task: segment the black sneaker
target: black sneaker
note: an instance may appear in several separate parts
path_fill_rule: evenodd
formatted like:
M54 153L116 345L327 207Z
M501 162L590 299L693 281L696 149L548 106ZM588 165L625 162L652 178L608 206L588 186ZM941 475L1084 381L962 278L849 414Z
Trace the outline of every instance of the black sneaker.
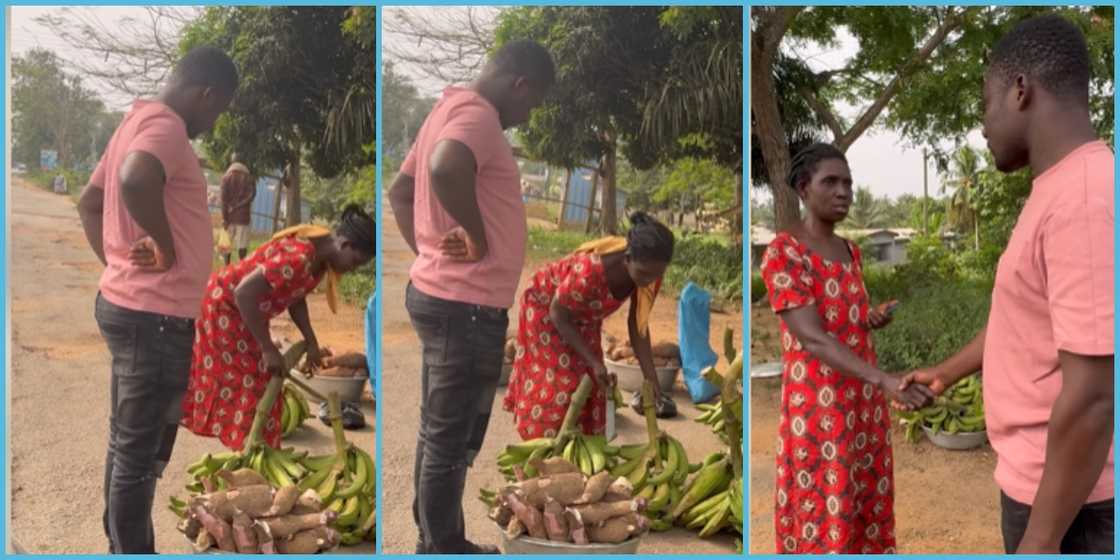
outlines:
M671 397L663 394L659 400L655 404L655 416L660 419L675 418L678 414L677 407ZM635 392L632 396L630 406L638 415L644 415L642 397L639 392Z
M366 424L364 417L357 403L344 402L341 406L341 412L343 428L347 430L355 430L364 428ZM326 402L320 403L318 418L326 425L330 426L329 408Z

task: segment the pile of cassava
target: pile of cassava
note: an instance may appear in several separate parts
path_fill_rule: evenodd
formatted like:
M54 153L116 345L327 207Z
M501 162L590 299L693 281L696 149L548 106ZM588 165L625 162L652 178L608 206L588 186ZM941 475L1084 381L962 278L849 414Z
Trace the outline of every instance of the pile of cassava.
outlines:
M339 545L341 538L340 532L329 526L336 520L338 513L324 507L317 492L313 488L302 492L296 485L274 489L263 476L247 467L232 472L223 470L218 473L225 482L225 490L212 489L207 493L192 497L187 504L187 515L180 521L179 528L194 544L195 552L204 552L216 546L222 552L249 554L309 554L331 549Z
M322 363L323 367L314 372L316 376L343 378L364 377L369 377L367 356L358 352L347 352L337 355L328 355L324 357Z
M649 527L649 521L643 514L648 502L643 498L634 496L632 484L624 477L613 478L608 471L602 471L590 477L585 476L578 467L560 457L553 457L545 460L534 460L532 465L540 476L528 479L521 468L517 467L519 482L508 486L498 492L489 518L505 529L510 540L526 535L538 539L582 545L593 543L621 543L645 532Z
M633 349L628 342L619 340L612 336L606 334L605 339L606 344L605 357L614 362L623 363L631 365L639 365ZM681 364L679 346L671 342L662 342L652 346L653 363L655 367L668 367L679 368Z

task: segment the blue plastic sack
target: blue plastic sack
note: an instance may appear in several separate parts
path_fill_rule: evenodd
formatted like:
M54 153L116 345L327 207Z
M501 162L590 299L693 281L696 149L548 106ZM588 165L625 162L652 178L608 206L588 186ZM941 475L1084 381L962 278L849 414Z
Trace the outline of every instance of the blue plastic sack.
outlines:
M719 393L718 388L702 377L701 372L717 363L718 357L709 344L711 295L690 281L682 292L678 304L678 334L684 380L690 395L694 403L708 402Z
M376 314L378 293L375 290L368 302L365 317L365 342L368 371L373 394L376 396L377 392L374 378L375 366L375 357L377 353L378 335L379 330L376 323Z

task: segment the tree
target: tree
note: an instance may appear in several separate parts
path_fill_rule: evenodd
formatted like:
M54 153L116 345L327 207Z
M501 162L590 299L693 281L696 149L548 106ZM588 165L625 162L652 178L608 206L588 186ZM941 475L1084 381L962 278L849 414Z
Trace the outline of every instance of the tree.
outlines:
M884 115L883 123L919 145L934 145L947 141L959 146L980 123L978 107L986 51L1020 19L1051 9L1039 7L891 7L752 7L751 84L752 133L759 146L766 172L766 182L773 193L779 225L797 220L797 200L785 186L793 137L783 118L803 104L811 107L816 119L800 119L793 124L804 130L806 124L823 124L840 150L845 150ZM1112 130L1112 7L1057 9L1086 29L1094 59L1093 103L1095 119L1102 131ZM814 71L798 52L807 45L837 45L842 30L849 32L858 45L858 51L843 67ZM842 103L861 105L853 118L846 118L836 109Z
M975 149L969 146L964 146L953 155L949 169L942 184L942 193L950 192L946 203L948 226L960 232L972 232L974 236L974 248L979 251L980 241L979 213L974 209L974 200L982 182L985 171L981 166L981 158Z
M12 59L13 156L18 161L37 166L42 148L57 149L60 164L65 167L72 167L98 157L103 147L105 116L103 103L89 90L84 87L80 78L63 70L61 61L53 52L43 49L35 49Z
M51 31L54 36L84 54L65 61L77 73L129 98L153 97L166 81L179 55L179 44L183 29L203 13L200 7L144 6L144 17L125 17L108 24L98 17L97 8L60 7L58 14L48 14L35 18L36 22Z
M403 158L431 109L435 105L435 100L422 98L417 89L408 78L398 72L394 63L390 61L383 61L382 72L382 101L384 105L382 115L382 133L381 142L383 154L399 158Z
M684 158L667 167L669 171L664 181L654 193L653 202L662 206L674 208L679 211L678 226L682 225L684 216L688 213L693 213L698 222L703 212L711 206L726 208L734 201L737 182L735 175L731 170L710 159Z
M684 157L737 159L723 154L733 142L724 140L723 127L742 128L737 123L712 125L713 115L733 114L734 108L728 107L726 91L735 87L722 82L708 91L707 84L689 82L690 86L707 92L699 94L709 106L683 109L679 100L688 98L680 90L679 83L697 74L685 75L685 60L697 61L706 56L735 56L726 49L722 39L731 33L722 29L734 23L717 19L709 9L645 7L521 7L501 12L496 33L496 47L512 39L532 38L548 47L557 64L557 82L544 106L534 112L531 122L521 130L520 138L530 155L569 169L595 161L602 177L603 211L601 227L613 233L618 225L614 204L620 154L637 169L646 169ZM731 64L713 60L704 75L725 80ZM705 42L706 47L688 48L687 43ZM705 39L718 30L718 40Z
M495 43L495 31L501 8L481 6L449 7L405 7L393 6L383 8L385 37L383 44L384 60L391 60L435 81L449 85L473 80L479 73Z
M887 206L884 200L876 198L867 187L856 187L849 213L845 221L845 227L856 229L870 229L887 227Z
M184 53L196 45L209 44L226 50L238 65L242 82L230 110L219 119L212 134L205 141L211 160L225 161L234 150L257 170L283 169L287 193L288 224L300 221L300 169L305 163L320 177L329 178L373 163L372 134L358 134L372 125L373 44L364 37L356 37L344 27L363 25L351 19L355 14L347 7L209 7L201 18L187 28L180 49Z

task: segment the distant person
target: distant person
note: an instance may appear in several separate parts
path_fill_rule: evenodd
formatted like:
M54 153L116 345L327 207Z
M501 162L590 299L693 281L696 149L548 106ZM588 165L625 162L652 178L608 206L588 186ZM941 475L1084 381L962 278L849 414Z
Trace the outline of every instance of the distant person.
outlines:
M669 228L641 211L631 217L631 227L625 237L608 237L585 244L570 255L540 268L531 278L522 294L517 335L517 353L504 402L504 409L513 413L517 431L523 440L557 436L574 392L585 375L593 379L593 389L579 419L580 431L589 435L605 434L608 397L615 381L605 366L602 345L602 323L629 299L628 321L630 341L644 377L652 385L658 414L671 417L667 409L672 401L662 394L655 370L648 325L654 302L673 254L674 236Z
M1001 526L1005 552L1027 554L1114 554L1114 470L1113 447L1114 405L1114 153L1094 130L1089 103L1091 62L1085 38L1078 27L1057 14L1022 21L995 45L985 74L983 132L997 169L1008 174L1029 167L1034 177L1031 191L996 270L991 307L985 328L957 354L931 368L915 371L906 380L927 385L938 394L972 373L982 371L987 435L998 458L994 477L1001 490Z
M804 218L778 233L766 248L760 270L766 284L771 308L779 316L782 345L782 382L776 474L774 516L777 552L784 554L896 554L893 466L889 398L920 407L932 403L932 394L924 385L901 389L902 380L879 369L870 332L889 326L890 316L871 305L864 282L861 250L856 244L836 234L836 226L847 217L853 198L851 172L844 154L830 144L812 144L793 157L788 182L804 206Z
M67 194L69 191L66 177L61 173L56 175L53 181L53 192L56 194Z
M155 542L151 516L157 481L170 459L180 419L181 404L189 376L194 329L212 263L213 232L206 201L207 183L190 140L211 129L219 115L227 109L238 86L238 71L228 55L214 48L202 47L189 51L175 66L170 79L153 101L137 100L116 130L79 201L79 214L90 246L106 268L101 276L95 315L111 355L109 447L106 460L104 528L112 553L155 553ZM153 256L144 265L135 264L129 257L140 253Z
M229 233L231 240L231 252L224 255L226 265L230 265L232 250L237 250L239 261L245 260L248 252L252 204L256 195L256 186L248 167L241 161L235 152L231 157L231 164L221 180L221 205L223 226Z
M496 547L476 545L465 538L462 503L466 473L482 445L502 368L509 307L513 304L524 261L527 236L526 212L521 196L518 166L504 130L527 122L533 108L539 105L555 80L552 57L542 46L529 40L505 43L487 62L480 75L469 87L448 87L427 118L392 185L390 200L400 232L417 257L411 268L405 303L422 346L422 393L420 401L420 427L415 464L413 514L419 531L418 554L497 553Z

